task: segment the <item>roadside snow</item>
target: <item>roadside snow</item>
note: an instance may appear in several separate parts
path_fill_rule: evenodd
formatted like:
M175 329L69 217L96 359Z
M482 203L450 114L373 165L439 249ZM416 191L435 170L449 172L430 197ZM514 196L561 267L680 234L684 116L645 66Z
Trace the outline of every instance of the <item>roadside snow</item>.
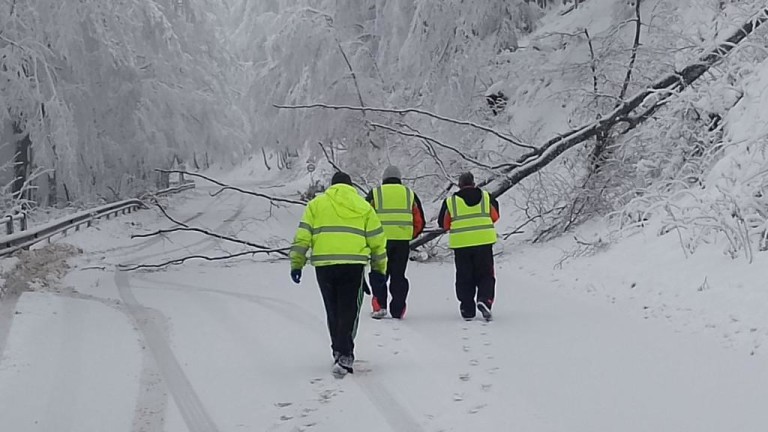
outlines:
M69 430L260 431L442 431L474 429L547 431L674 430L761 432L768 423L765 350L760 348L767 328L760 261L751 266L722 256L717 248L685 260L673 237L638 234L592 255L578 256L555 268L564 252L576 246L568 238L538 247L506 244L497 266L498 289L494 323L461 321L453 291L453 263L410 264L409 310L405 321L368 319L370 297L366 297L357 342L357 373L339 381L330 376L331 359L321 300L310 268L299 287L288 280L286 261L271 263L258 258L215 263L197 261L159 271L115 273L113 265L122 262L154 262L190 254L216 254L232 250L231 245L190 233L130 241L129 234L168 226L168 222L153 212L140 212L132 224L118 218L66 239L84 250L63 282L70 290L23 294L0 368L0 418L9 430L48 431L53 424L70 425ZM192 224L255 238L291 236L302 209L270 209L264 200L225 193L212 198L200 189L177 201L171 212ZM593 240L601 226L583 228L579 238ZM82 407L101 413L87 416Z

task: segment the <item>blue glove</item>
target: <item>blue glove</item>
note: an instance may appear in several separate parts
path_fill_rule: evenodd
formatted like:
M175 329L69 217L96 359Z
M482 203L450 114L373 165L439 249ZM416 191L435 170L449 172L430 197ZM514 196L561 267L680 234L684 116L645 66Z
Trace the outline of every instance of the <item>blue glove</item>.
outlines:
M292 279L294 283L299 284L301 280L302 273L302 269L292 269L290 273Z
M369 274L369 278L370 284L372 289L382 289L382 290L386 289L387 275L383 274L376 271L371 271Z

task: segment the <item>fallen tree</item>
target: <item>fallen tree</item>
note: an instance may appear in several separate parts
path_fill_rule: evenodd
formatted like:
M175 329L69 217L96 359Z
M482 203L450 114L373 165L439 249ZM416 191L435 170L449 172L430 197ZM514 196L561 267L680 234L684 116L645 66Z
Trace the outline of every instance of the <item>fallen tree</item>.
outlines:
M620 102L614 110L585 125L554 137L538 147L522 142L514 137L491 128L470 121L448 118L422 109L410 108L403 109L364 107L318 103L298 105L273 105L281 109L324 109L387 113L400 115L417 114L454 124L467 126L489 133L520 148L529 149L526 153L514 160L491 168L500 168L497 173L478 185L482 187L488 187L493 197L499 197L532 174L537 172L567 151L579 145L587 143L592 138L609 136L617 126L625 124L625 128L616 134L623 135L640 125L668 103L673 96L680 93L689 87L712 67L721 61L745 39L768 20L768 6L760 10L731 34L728 38L681 70L670 73L646 88L628 100ZM411 248L415 249L441 236L445 231L437 230L423 235L411 243ZM389 129L400 134L406 134L402 131ZM413 136L429 140L427 136ZM378 122L375 127L383 127Z
M494 197L500 196L532 174L540 170L568 150L586 142L599 135L607 136L616 127L623 124L627 126L619 134L625 134L638 126L667 104L672 97L686 89L712 67L722 60L746 38L768 20L768 7L764 7L735 31L724 41L681 70L668 74L630 99L620 104L617 108L593 122L550 139L543 145L521 156L515 160L516 165L501 170L502 174L488 179L479 185L488 188ZM441 236L445 232L437 231L423 235L411 243L411 248L415 249Z

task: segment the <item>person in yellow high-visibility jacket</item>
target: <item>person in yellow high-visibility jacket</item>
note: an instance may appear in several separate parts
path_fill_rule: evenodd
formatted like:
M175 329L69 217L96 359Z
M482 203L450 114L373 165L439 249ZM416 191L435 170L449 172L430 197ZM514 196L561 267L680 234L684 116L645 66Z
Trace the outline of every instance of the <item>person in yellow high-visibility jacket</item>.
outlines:
M307 253L311 250L310 262L316 269L316 276L324 303L334 360L333 374L340 376L353 371L354 353L354 343L363 296L364 267L371 263L370 281L376 288L385 283L387 266L386 239L380 220L370 205L355 190L348 174L338 171L332 178L332 185L323 193L309 202L297 230L290 253L292 281L300 283L303 268L307 261Z
M497 236L494 224L499 218L498 202L487 192L476 187L473 175L468 172L459 176L459 186L460 190L443 202L438 219L440 227L449 231L449 246L454 252L456 275L456 294L460 304L460 313L465 320L473 320L476 314L475 309L479 310L487 322L492 318L491 310L495 297L495 275L493 255L493 246L496 242Z
M399 169L395 166L389 166L384 170L382 185L375 188L368 193L366 199L375 209L380 219L387 238L387 244L388 264L387 273L391 298L389 305L389 312L394 319L401 319L405 317L406 309L406 302L409 290L409 282L405 275L409 259L410 251L410 241L420 235L424 227L424 215L422 206L419 198L413 190L402 184L402 177ZM386 285L379 289L373 289L371 318L382 319L388 315L387 302L388 293Z

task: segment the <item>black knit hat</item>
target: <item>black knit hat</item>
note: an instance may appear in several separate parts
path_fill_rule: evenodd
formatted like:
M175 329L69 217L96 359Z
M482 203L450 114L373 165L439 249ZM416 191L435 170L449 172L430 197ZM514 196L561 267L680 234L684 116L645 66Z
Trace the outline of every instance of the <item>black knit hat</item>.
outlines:
M337 184L341 184L352 185L352 181L350 176L346 173L339 171L332 176L331 183L333 185Z
M475 182L473 174L470 172L465 172L460 175L459 179L458 184L460 188L470 186L474 186Z

